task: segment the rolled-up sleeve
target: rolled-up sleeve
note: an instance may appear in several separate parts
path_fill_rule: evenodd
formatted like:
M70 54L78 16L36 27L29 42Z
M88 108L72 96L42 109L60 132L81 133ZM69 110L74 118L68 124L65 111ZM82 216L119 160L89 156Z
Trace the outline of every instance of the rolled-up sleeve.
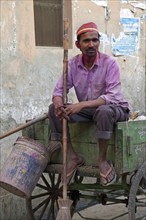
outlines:
M104 99L106 102L106 104L118 104L122 97L121 96L121 87L120 76L120 72L119 67L116 61L115 60L111 60L113 61L110 61L108 66L107 68L106 79L106 83L105 94L101 95L100 98Z

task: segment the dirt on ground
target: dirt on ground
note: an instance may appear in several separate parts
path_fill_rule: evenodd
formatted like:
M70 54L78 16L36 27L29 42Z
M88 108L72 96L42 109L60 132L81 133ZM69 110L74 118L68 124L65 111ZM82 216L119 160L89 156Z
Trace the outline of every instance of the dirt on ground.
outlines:
M74 215L72 219L73 220L84 220L82 219L91 220L116 220L114 219L121 220L128 220L128 210L125 206L124 204L108 205L104 206L99 204L92 207L86 209L80 212L80 214L76 213Z

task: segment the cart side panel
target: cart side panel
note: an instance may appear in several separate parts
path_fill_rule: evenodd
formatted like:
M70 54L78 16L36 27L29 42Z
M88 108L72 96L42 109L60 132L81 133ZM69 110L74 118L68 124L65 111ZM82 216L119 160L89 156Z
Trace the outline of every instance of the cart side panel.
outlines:
M118 122L112 136L111 140L109 141L109 145L107 157L108 159L112 160L115 165L117 173L120 174L133 171L137 169L142 163L142 162L146 160L146 121L131 121L127 122ZM96 138L96 132L94 124L90 122L86 123L79 123L69 124L70 127L71 139L75 151L80 153L85 159L86 166L87 165L97 166L98 150L98 142ZM22 135L30 137L43 143L47 146L49 141L50 132L49 119L39 122L23 130ZM62 163L62 154L61 149L53 154L52 163Z
M70 128L71 140L73 147L77 153L78 151L78 153L83 156L86 165L95 166L97 166L98 152L98 142L96 138L96 134L94 124L89 122L87 123L74 123L69 125ZM115 157L114 156L114 135L110 141L110 142L108 150L108 158L112 160L114 162ZM62 151L60 150L53 154L53 156L51 160L52 163L62 163Z
M37 140L44 144L46 146L48 146L50 133L49 119L45 119L45 120L35 123L35 124L28 127L22 130L22 135L25 136L29 137L35 140Z
M88 165L97 166L97 161L99 152L98 141L96 137L96 132L95 125L91 122L84 122L80 123L76 123L70 124L71 141L76 152L80 153L84 158L85 160L85 164ZM113 135L109 143L108 154L108 159L112 160L114 162L115 157L114 156L115 153L114 144L115 139Z
M84 157L86 165L98 166L97 165L98 151L98 142L96 138L96 133L94 124L90 122L86 123L79 123L69 124L71 136L71 140L75 151L79 153ZM50 133L50 128L48 119L41 122L39 122L33 125L26 128L22 130L22 135L27 136L34 139L39 141L48 146L49 139ZM114 163L114 156L115 152L114 147L114 135L113 135L110 141L108 151L108 158L112 160ZM62 150L58 150L58 151L54 153L51 159L52 164L53 163L62 163Z
M120 146L122 150L123 164L123 173L126 172L130 172L138 169L141 164L145 161L146 161L146 121L131 121L127 122L121 122L117 124L117 128L118 130L122 130L122 138L120 134L117 138L117 139L119 142L119 148Z
M114 147L115 153L115 166L116 172L118 175L119 177L123 172L123 145L124 141L123 130L119 128L118 127L118 123L116 126L115 134L114 132L115 136L115 143Z

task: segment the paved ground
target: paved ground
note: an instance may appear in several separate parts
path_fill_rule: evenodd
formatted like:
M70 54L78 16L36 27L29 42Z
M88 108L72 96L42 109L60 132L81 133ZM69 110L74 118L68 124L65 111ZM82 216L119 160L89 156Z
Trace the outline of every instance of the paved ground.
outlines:
M93 203L95 201L89 201L90 200L85 199L81 199L77 204L77 208L79 209L84 208L80 213L81 214L75 213L72 219L73 220L84 220L82 219L89 220L129 220L128 215L128 210L125 205L126 204L122 204L106 205L104 206L100 204L95 205L89 208L85 208L89 206L89 204ZM28 218L26 215L26 207L25 200L19 197L13 195L7 192L3 193L5 194L0 193L0 220L28 220ZM146 194L144 197L145 205L146 203ZM87 190L88 194L91 195L91 193L91 191ZM146 207L145 206L143 210L146 214ZM43 220L47 220L49 219L44 216ZM146 220L146 217L145 217L140 220ZM122 196L119 198L123 198L123 193ZM97 195L94 193L92 193L93 195ZM38 195L38 191L37 189L37 193ZM87 200L88 202L88 204L87 205ZM38 218L35 219L38 220Z
M121 204L107 205L104 206L100 204L93 206L84 210L79 213L81 214L75 213L72 219L73 220L84 220L82 219L91 220L129 220L128 209L125 204ZM135 217L139 217L139 214L145 216L145 217L138 219L145 220L146 220L146 207L141 207L143 208L139 208L138 212L138 216ZM142 197L145 198L146 201L146 197Z
M104 205L98 204L93 206L89 208L87 208L80 212L80 214L85 218L83 218L77 213L74 214L73 219L74 220L84 220L82 219L91 220L95 220L93 219L100 220L116 220L114 219L121 220L128 220L128 210L125 204L119 203L120 204L108 205ZM79 201L79 209L80 207L84 207L84 203L87 204L87 200ZM89 180L89 178L86 178L85 181L86 182L88 183L88 181L92 182L96 181L93 178ZM125 199L126 198L122 196L121 199ZM90 200L89 203L90 205ZM126 212L126 216L125 214ZM118 217L119 216L121 217Z
M118 204L116 205L111 205L105 206L101 205L97 205L93 207L87 209L83 211L81 211L81 215L83 215L84 216L86 220L90 220L94 219L99 220L116 220L114 219L121 220L128 220L128 214L124 215L123 214L127 213L128 210L127 209L124 204ZM72 220L83 220L83 218L76 213L73 217ZM119 215L123 215L123 216L116 218L117 216L121 216Z

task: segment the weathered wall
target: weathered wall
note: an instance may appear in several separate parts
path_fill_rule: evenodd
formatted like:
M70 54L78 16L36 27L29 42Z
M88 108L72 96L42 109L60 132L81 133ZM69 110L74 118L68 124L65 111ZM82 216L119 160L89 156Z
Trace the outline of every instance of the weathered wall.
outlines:
M6 0L8 1L1 0L1 7L1 77L1 131L2 133L14 127L28 119L32 118L48 111L48 106L51 102L51 96L56 80L62 71L63 49L59 48L35 47L34 23L33 10L33 0L18 1ZM130 56L122 56L116 57L121 67L121 76L123 87L123 92L125 97L129 102L132 110L136 110L145 111L145 40L146 36L145 21L142 17L145 12L143 9L136 8L119 0L109 0L109 17L104 15L106 11L105 7L100 6L89 0L72 0L73 26L73 40L75 40L75 32L79 26L83 23L90 21L97 22L100 32L105 34L108 38L109 42L101 41L101 51L112 55L110 39L113 33L117 38L122 30L120 22L120 10L123 8L131 9L133 16L141 18L140 23L140 48ZM6 194L5 197L1 196L1 205L4 200L4 204L2 207L3 212L0 219L4 220L23 219L21 218L23 211L18 209L17 202L23 206L23 201L21 199L17 200L11 194ZM18 133L1 141L1 165L9 153L13 143L21 133ZM70 57L79 52L75 47L73 42L73 49L69 50L69 55ZM15 210L15 218L12 219L10 214L11 210ZM70 99L72 100L76 100L72 92ZM143 3L146 1L139 1Z

